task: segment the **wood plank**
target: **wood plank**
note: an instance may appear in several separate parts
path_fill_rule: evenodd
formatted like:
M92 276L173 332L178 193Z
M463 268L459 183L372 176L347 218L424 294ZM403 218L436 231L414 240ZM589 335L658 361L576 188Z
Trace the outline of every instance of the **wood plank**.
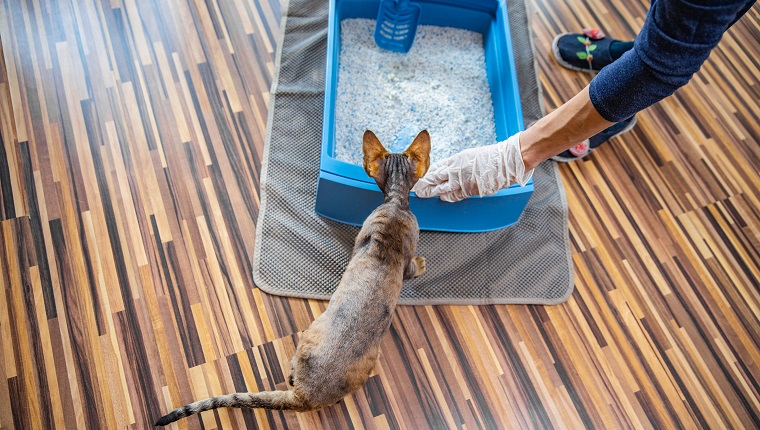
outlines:
M251 267L267 106L283 5L280 0L69 1L0 1L0 428L146 428L168 409L211 395L234 391L283 389L298 336L325 308L325 302L268 296L254 286ZM760 428L760 112L760 21L760 6L756 6L728 32L694 80L670 98L640 113L637 127L578 162L559 166L567 194L576 288L568 302L557 306L400 306L381 349L381 360L365 387L334 406L312 413L237 410L209 412L182 422L177 428L581 428ZM533 36L546 107L553 110L587 84L592 76L562 69L551 56L551 41L556 34L596 25L615 38L634 38L650 4L644 0L530 0Z

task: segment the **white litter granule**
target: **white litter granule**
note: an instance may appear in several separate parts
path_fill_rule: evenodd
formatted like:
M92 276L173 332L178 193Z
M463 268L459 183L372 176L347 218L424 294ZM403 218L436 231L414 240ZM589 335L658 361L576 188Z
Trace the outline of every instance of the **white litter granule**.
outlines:
M432 146L431 159L434 163L467 148L496 143L493 103L487 78L482 34L472 31L436 26L419 26L412 48L406 55L379 49L374 42L375 19L346 19L341 22L341 48L335 114L335 158L354 164L362 164L361 138L365 130L372 130L390 152L401 152L408 146L419 131L426 129L430 132Z

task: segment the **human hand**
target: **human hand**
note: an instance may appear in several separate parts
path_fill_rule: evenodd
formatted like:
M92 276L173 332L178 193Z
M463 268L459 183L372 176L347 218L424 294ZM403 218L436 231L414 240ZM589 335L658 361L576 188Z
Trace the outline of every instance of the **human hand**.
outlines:
M425 198L439 196L443 200L449 202L455 202L474 195L483 196L492 195L515 182L523 186L528 182L533 173L532 169L526 172L522 157L518 132L506 140L493 145L468 149L431 165L426 175L417 182L412 191L418 196Z

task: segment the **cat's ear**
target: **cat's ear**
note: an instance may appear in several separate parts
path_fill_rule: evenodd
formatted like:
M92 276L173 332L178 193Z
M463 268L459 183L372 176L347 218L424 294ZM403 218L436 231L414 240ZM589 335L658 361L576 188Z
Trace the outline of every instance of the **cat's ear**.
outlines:
M427 171L430 165L430 153L431 149L430 136L427 130L422 130L417 136L410 145L403 153L412 162L412 166L416 178L422 178Z
M384 160L389 154L372 131L366 130L363 136L363 143L362 147L364 156L363 161L363 166L367 174L371 177L377 180L384 172Z

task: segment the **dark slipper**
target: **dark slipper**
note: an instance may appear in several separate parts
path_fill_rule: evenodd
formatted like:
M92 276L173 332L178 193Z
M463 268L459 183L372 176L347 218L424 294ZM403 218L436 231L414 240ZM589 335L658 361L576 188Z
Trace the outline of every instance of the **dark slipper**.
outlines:
M572 148L561 153L551 158L552 160L560 162L569 162L577 160L584 157L589 154L598 147L611 139L629 131L636 125L637 120L635 115L625 120L617 123L598 133L585 141L578 144Z
M610 51L610 45L617 40L606 37L599 29L591 28L583 29L583 33L565 33L557 35L552 44L554 56L558 63L564 67L573 70L587 72L597 72L614 61Z

